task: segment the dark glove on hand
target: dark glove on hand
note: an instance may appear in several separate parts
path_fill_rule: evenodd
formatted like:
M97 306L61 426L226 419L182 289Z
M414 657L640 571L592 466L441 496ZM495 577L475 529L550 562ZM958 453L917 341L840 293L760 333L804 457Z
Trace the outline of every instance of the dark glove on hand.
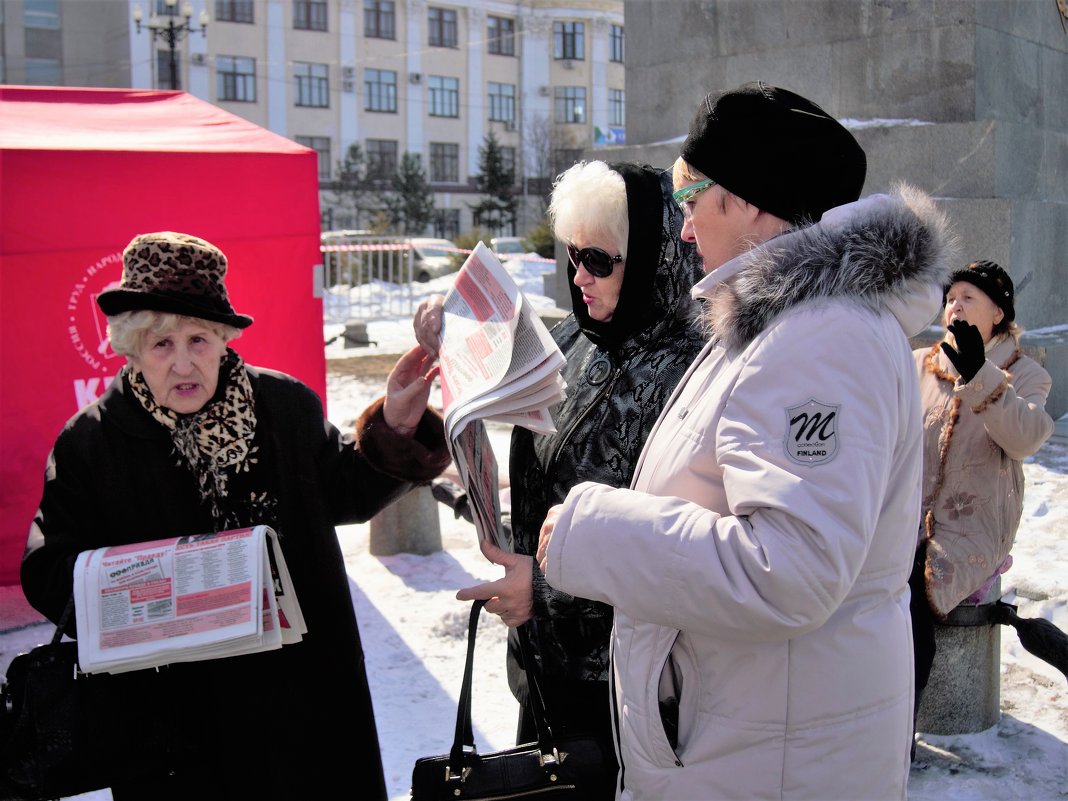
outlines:
M949 324L948 329L953 335L957 345L957 350L945 342L941 342L941 349L957 370L965 383L970 382L978 372L986 360L984 343L977 327L962 320L955 320Z
M473 514L466 491L460 486L447 479L438 478L431 481L432 496L438 501L450 507L453 511L456 519L462 517L469 522L473 522Z

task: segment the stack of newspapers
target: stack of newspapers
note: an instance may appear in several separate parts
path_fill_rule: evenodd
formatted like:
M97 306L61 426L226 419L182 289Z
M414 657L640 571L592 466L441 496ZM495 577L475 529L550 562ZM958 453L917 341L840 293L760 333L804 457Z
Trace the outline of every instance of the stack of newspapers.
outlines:
M269 650L300 641L307 629L276 534L269 526L262 526L101 548L80 553L73 570L79 663L83 673L118 673L174 663L212 659Z
M501 520L497 465L484 423L486 419L524 427L543 434L556 431L548 408L564 399L565 385L560 375L565 358L538 315L492 251L480 242L465 261L444 300L439 357L446 436L451 454L469 500L479 540L506 547L499 535Z

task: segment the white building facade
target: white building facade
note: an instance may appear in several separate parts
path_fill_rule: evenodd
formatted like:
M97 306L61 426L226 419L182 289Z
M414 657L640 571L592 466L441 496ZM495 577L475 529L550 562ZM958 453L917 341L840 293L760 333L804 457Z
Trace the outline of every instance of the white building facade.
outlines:
M492 131L515 175L521 214L514 226L491 233L520 234L541 220L551 178L596 145L625 143L624 25L622 0L573 0L569 2L485 0L139 0L0 0L2 83L179 88L319 152L324 228L367 226L334 202L337 167L353 143L360 145L370 171L384 177L393 173L405 153L418 155L433 189L436 213L430 234L454 236L475 227L471 207L480 200L472 178L479 173L479 151ZM187 19L192 30L179 32L172 51L164 28L172 22L179 26Z

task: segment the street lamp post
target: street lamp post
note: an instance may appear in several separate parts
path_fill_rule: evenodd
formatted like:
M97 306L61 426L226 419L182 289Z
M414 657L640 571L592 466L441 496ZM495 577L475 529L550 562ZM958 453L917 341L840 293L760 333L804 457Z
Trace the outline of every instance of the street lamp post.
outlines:
M159 15L153 13L145 25L152 35L152 40L161 39L167 43L169 51L170 88L179 89L176 53L176 45L187 33L201 32L205 37L207 27L210 20L206 10L202 9L198 17L199 28L194 28L191 23L193 11L189 2L182 3L181 12L182 22L176 23L177 15L173 13L178 4L178 0L163 0L170 13L166 14L166 21L162 20ZM135 5L131 13L137 32L141 33L143 14L140 5Z

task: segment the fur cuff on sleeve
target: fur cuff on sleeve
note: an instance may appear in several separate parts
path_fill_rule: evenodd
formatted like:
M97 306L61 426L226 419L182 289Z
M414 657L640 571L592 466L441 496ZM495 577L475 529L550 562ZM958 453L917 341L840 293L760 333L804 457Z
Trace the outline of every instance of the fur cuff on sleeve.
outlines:
M378 398L362 413L356 423L356 445L375 469L400 479L413 482L428 481L440 474L451 461L446 445L443 421L439 414L429 408L425 412L413 436L409 438L395 432L384 420L384 398Z

